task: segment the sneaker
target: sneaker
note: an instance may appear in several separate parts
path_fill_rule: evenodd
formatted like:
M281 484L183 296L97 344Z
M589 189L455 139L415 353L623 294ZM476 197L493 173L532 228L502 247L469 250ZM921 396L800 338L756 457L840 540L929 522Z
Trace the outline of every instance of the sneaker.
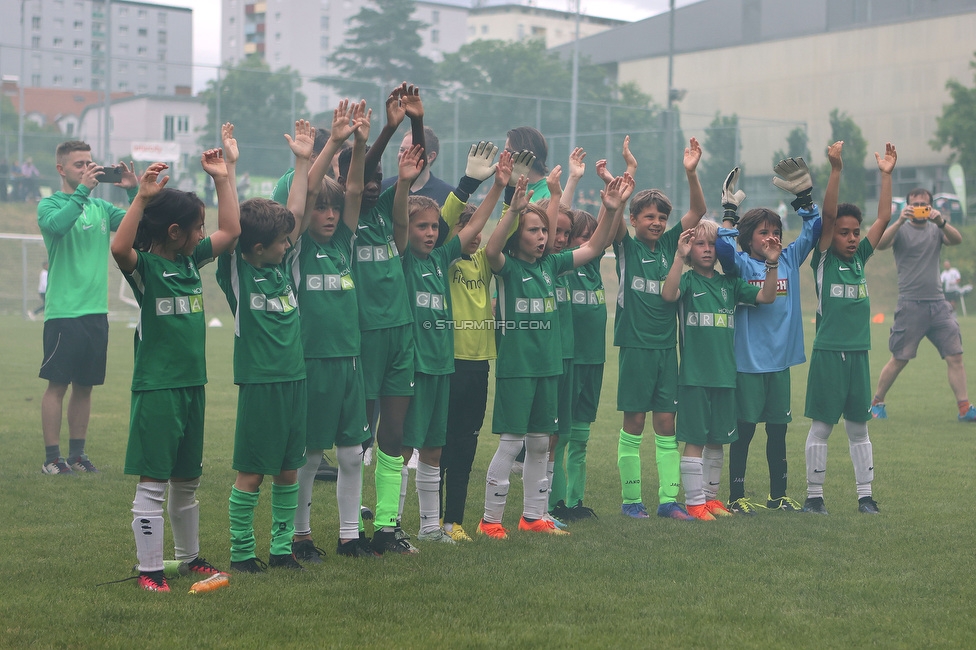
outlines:
M755 516L757 513L757 506L744 497L743 497L729 503L727 507L730 512L734 515L738 515Z
M768 495L767 499L766 508L772 510L780 510L788 512L797 512L801 511L803 507L796 501L786 496L775 498L775 499Z
M649 518L649 515L643 503L624 503L621 508L622 514L629 517L638 519Z
M268 565L271 568L285 568L300 571L304 571L304 568L297 560L293 552L279 555L273 554L270 555Z
M442 529L438 528L433 531L425 533L419 533L417 538L419 541L432 542L437 542L455 545L455 540Z
M450 531L444 531L456 542L472 542L473 540L464 530L460 524L454 523Z
M193 575L205 578L221 573L217 568L212 565L203 558L199 556L186 564L187 567L191 575Z
M873 404L870 409L873 419L887 419L886 406L884 402L882 402L877 404Z
M83 454L73 459L69 459L69 464L72 470L77 473L97 473L99 472L91 462L86 454Z
M404 555L415 555L419 554L419 550L404 539L397 539L394 531L375 531L370 546L372 550L379 554L390 553Z
M676 502L661 503L657 509L657 516L663 518L668 518L680 520L695 520L695 518L680 504Z
M858 500L858 509L860 513L869 514L879 514L879 509L878 504L874 501L872 497L868 496L869 497L863 497Z
M970 405L970 406L966 413L962 415L958 415L958 420L961 422L976 422L976 406Z
M316 546L311 539L305 540L293 541L291 546L292 552L296 559L305 562L313 564L318 564L322 563L322 556L327 555L324 550Z
M569 510L573 514L569 519L576 520L588 519L590 518L599 519L595 513L591 508L583 506L582 502L579 502Z
M494 539L498 539L503 540L508 538L507 531L502 525L501 523L489 523L481 520L476 529L479 534L482 534Z
M544 513L542 519L546 520L552 523L557 529L563 530L567 528L567 524L548 513Z
M254 557L241 561L231 562L230 569L234 571L244 573L259 574L264 572L269 566L261 560L255 557Z
M822 497L816 497L814 498L807 498L804 503L801 511L805 513L811 513L825 515L829 515Z
M686 505L686 509L689 515L690 515L696 519L706 521L714 521L715 517L709 512L707 507L704 503L700 505Z
M163 571L154 571L152 572L141 572L137 579L137 583L140 588L147 591L156 592L170 592L170 588L164 576Z
M42 465L42 473L49 475L71 475L75 474L74 470L67 464L63 458L59 458L56 460Z
M397 542L404 544L407 548L411 549L416 552L420 552L417 548L411 544L410 544L408 540L412 539L410 535L406 533L404 529L400 526L398 521L398 525L394 529L393 533Z
M337 543L336 555L340 556L360 558L376 558L382 555L371 548L368 541L363 538L358 538L344 543L340 539Z
M360 515L363 521L369 521L374 519L374 514L372 510L366 506L361 506L361 510Z
M704 505L709 513L716 517L728 517L733 515L725 506L722 502L716 499L708 500Z
M524 517L521 517L518 526L518 530L523 531L544 533L554 535L569 535L570 533L557 527L553 522L545 518L539 519L532 522L527 521Z
M548 513L555 519L563 521L572 521L573 515L571 509L567 507L563 500L559 500L553 508Z

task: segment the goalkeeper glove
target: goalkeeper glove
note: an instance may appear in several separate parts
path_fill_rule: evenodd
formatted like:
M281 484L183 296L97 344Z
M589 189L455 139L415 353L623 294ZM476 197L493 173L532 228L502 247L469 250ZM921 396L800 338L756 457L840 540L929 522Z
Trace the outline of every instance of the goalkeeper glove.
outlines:
M791 204L795 210L808 209L813 205L812 192L813 183L809 169L801 157L783 159L774 168L774 173L778 175L772 179L775 186L793 194L797 197Z
M464 176L460 179L455 193L462 202L466 203L471 194L475 192L482 182L495 173L497 163L492 162L499 148L490 142L482 141L476 144L471 144L466 163Z
M722 204L725 211L723 220L731 220L734 224L738 224L737 209L746 196L744 190L736 190L736 186L740 173L740 168L736 166L728 175L724 182L722 194Z

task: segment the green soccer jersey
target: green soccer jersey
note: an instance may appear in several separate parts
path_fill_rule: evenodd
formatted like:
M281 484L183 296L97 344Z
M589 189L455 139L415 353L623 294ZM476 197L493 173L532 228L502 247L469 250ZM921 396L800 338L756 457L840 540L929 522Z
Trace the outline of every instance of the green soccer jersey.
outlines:
M605 345L606 337L607 310L601 270L601 256L567 274L569 280L575 342L574 363L592 365L605 363L606 357Z
M761 287L750 284L738 277L726 276L716 273L710 279L691 270L682 275L680 284L679 319L681 323L679 385L703 387L735 388L737 371L734 348L734 314L736 305L740 303L754 305Z
M546 255L533 264L506 255L504 267L496 273L499 339L495 376L501 378L558 376L562 374L561 340L555 331L559 326L555 290L555 278L573 269L573 253L569 250L556 254Z
M383 192L372 210L359 220L354 247L353 275L358 291L360 329L364 331L389 328L411 323L412 319L403 270L394 238L394 225L392 219L392 209L395 192L395 186Z
M456 236L442 246L431 251L427 259L421 259L408 250L403 257L403 269L414 320L413 328L415 347L415 372L431 375L446 375L454 372L454 339L449 270L452 263L461 257L460 239Z
M307 359L350 357L360 356L361 334L358 321L358 300L356 287L351 271L353 234L340 219L328 244L319 244L305 231L292 253L292 275L299 299L304 354Z
M206 324L201 279L198 269L214 260L209 236L198 244L191 257L178 256L174 261L146 252L137 252L137 262L132 274L122 274L131 287L140 306L140 315L134 338L134 364L131 391L144 391L199 386L206 384Z
M568 273L556 277L555 282L555 287L557 307L559 318L561 359L573 359L575 343L574 336L573 306L571 300L569 280Z
M676 253L678 238L683 230L679 222L661 236L653 250L627 232L621 242L614 244L617 273L619 282L614 330L614 346L647 349L670 349L676 345L676 322L677 304L664 301L660 293Z
M843 351L870 351L870 302L863 268L875 249L866 237L860 243L852 259L848 262L840 259L829 249L825 252L814 249L810 265L814 272L815 288L818 300L817 317L817 329L813 349Z
M291 186L293 181L295 169L291 167L276 183L272 191L270 199L282 205L286 205Z
M531 202L536 203L552 197L548 187L547 178L543 177L537 182L528 184L526 188L526 194L532 191Z
M108 313L108 264L110 232L116 230L126 211L104 200L90 197L90 190L84 185L80 184L72 194L56 192L40 201L37 208L38 222L47 250L49 266L49 278L45 300L45 320L60 318L74 318L86 315Z
M300 320L290 272L289 254L280 265L257 268L251 265L243 257L239 249L219 255L217 267L217 281L226 297L235 321L234 380L236 384L274 383L301 380L306 377Z

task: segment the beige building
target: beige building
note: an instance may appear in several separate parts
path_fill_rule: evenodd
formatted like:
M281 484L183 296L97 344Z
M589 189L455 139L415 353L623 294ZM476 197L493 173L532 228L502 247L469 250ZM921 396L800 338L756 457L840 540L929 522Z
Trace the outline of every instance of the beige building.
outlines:
M575 16L573 12L561 11L514 4L477 7L470 10L467 22L467 43L479 40L494 40L517 41L535 38L544 39L547 48L552 48L572 41L575 36ZM580 37L584 38L627 23L623 21L582 15L580 22Z

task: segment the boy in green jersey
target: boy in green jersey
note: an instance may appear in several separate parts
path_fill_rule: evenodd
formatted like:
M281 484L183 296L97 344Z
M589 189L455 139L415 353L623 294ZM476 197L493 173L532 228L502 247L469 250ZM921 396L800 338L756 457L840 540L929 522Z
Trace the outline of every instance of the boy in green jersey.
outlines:
M235 317L234 380L239 387L233 466L238 473L230 495L231 570L250 573L262 572L265 564L256 558L253 520L264 475L273 475L271 511L273 519L269 565L301 570L291 548L298 494L297 471L305 462L306 404L305 367L297 302L287 253L307 225L289 209L268 199L252 198L240 204L241 234L236 250L226 252L218 257L217 280ZM306 120L296 121L295 137L285 136L296 159L289 205L303 214L314 131Z
M872 418L871 407L872 390L869 365L870 335L870 305L864 272L864 267L884 233L891 218L892 171L898 158L895 147L887 142L885 156L875 153L881 178L878 214L865 239L860 238L862 217L859 209L851 204L832 205L825 200L822 235L811 259L818 301L817 328L809 368L805 413L812 421L805 448L807 475L807 496L802 511L827 515L823 494L828 439L833 427L843 414L854 469L859 512L875 515L880 511L871 491L874 474L873 450L866 423ZM837 142L828 149L831 171L827 193L836 197L842 165L842 142Z
M764 238L761 253L765 259L766 273L761 289L739 277L724 275L715 271L715 244L718 228L713 221L702 221L695 228L684 231L679 238L675 257L661 290L664 301L678 304L681 362L678 379L678 400L680 407L676 430L676 439L685 443L680 465L681 480L685 490L687 513L700 520L714 520L715 515L727 516L731 514L716 496L724 457L723 446L736 440L736 370L734 340L734 312L737 304L770 304L776 299L778 261L782 246L778 236ZM691 270L682 274L685 264L691 265Z

